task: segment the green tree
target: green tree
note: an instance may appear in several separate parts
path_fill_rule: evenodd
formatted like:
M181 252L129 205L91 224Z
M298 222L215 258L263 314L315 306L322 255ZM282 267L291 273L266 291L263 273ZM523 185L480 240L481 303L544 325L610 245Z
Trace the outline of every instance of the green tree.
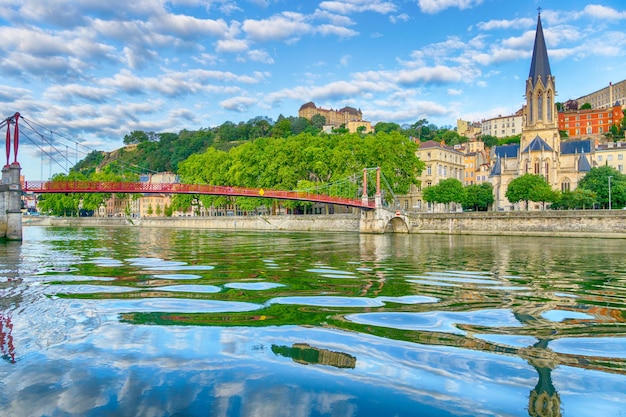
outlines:
M457 203L461 203L466 199L465 190L462 184L458 179L453 178L449 178L439 182L437 185L429 187L424 190L424 200L431 203L437 203L448 204L453 202Z
M579 181L577 189L586 190L595 193L597 202L603 208L608 208L609 204L609 176L611 183L611 208L623 208L626 204L626 176L610 166L605 165L599 167L593 168Z
M543 176L532 174L526 174L517 178L516 178L509 183L505 196L512 203L523 201L527 211L529 201L540 202L543 204L554 201L556 196L551 187Z
M149 141L149 134L143 131L134 131L124 136L123 141L124 145L137 144Z
M580 105L579 110L585 110L592 109L592 107L590 103L587 102L585 103L581 106Z
M596 193L592 191L578 187L575 191L564 191L558 194L558 198L556 200L551 206L552 209L560 209L564 210L571 209L591 209L596 203Z
M465 197L462 203L463 209L471 209L475 211L486 211L494 201L493 191L493 187L491 183L486 183L468 185L465 188Z

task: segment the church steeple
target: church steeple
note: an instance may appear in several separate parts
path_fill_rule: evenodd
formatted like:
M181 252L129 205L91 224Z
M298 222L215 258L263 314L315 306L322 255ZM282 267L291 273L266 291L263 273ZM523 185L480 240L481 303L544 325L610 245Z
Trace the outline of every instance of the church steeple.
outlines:
M537 86L538 77L540 77L545 86L545 84L548 76L551 76L551 72L548 57L541 21L540 12L540 8L539 10L535 40L529 76L532 82L533 86Z

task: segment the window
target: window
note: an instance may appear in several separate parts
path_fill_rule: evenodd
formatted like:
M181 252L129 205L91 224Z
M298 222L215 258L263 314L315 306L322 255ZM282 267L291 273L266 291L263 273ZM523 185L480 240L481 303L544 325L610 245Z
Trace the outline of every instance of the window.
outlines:
M427 175L430 175L428 176L432 175L432 168L431 166L427 166Z
M621 164L618 165L618 170L619 172L623 172L623 165Z
M598 160L600 163L603 159L603 157L602 156L598 156Z
M623 156L625 156L623 154L619 154L618 156L618 160L623 160Z
M607 157L607 161L611 161L613 160L613 156L612 155L608 155Z
M570 183L569 179L565 178L561 184L561 190L562 192L569 191L570 189Z

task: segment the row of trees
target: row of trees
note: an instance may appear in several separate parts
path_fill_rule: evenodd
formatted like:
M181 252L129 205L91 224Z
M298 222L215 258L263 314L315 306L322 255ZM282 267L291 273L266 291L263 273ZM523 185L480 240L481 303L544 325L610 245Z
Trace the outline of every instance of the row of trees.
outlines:
M542 175L526 174L515 179L510 182L505 193L506 198L512 203L523 203L527 210L530 202L540 203L545 207L548 203L552 209L563 209L622 208L626 206L626 176L610 166L595 167L579 181L577 188L573 191L555 191ZM488 183L477 185L463 186L460 180L450 178L442 181L437 185L424 189L424 200L428 202L448 204L453 203L461 204L464 210L487 210L494 201L492 185Z
M442 203L444 204L457 203L461 204L464 210L483 211L487 211L494 201L492 184L488 183L476 184L465 186L457 179L453 178L449 178L439 182L437 185L424 189L423 197L426 202L433 203Z

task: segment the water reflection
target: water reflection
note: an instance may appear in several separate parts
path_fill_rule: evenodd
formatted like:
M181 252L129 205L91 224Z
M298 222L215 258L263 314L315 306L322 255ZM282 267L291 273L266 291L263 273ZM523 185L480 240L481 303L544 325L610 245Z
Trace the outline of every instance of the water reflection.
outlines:
M0 335L4 360L0 365L0 377L7 389L0 393L0 407L13 415L176 415L271 415L438 415L585 416L626 414L626 328L625 321L626 277L620 245L604 240L460 236L370 235L290 233L219 233L189 230L154 231L141 229L82 230L28 227L23 246L0 246Z

